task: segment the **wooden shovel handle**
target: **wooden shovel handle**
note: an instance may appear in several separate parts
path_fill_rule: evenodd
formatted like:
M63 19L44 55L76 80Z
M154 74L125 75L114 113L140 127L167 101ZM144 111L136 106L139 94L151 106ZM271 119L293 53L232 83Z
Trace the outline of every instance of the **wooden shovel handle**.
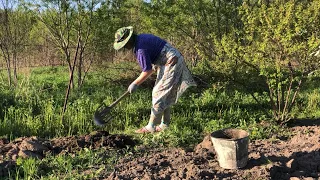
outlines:
M120 102L123 98L129 94L129 91L127 91L122 95L115 101L110 105L109 104L109 108L112 108L113 107Z

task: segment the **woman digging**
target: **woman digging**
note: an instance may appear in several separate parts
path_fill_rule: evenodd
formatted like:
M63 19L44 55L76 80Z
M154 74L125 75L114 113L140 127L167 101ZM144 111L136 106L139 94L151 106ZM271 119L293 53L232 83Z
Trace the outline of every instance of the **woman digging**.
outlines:
M178 99L187 88L191 86L196 86L196 84L191 75L191 74L186 65L183 57L180 52L164 40L152 34L135 34L132 26L131 26L118 29L115 34L114 50L118 50L124 48L133 51L138 62L142 70L141 74L129 85L128 89L129 93L135 92L141 83L142 84L153 72L153 66L157 71L157 78L152 93L152 104L151 113L148 125L135 131L137 133L150 133L163 131L169 127L170 119L170 106L176 103Z

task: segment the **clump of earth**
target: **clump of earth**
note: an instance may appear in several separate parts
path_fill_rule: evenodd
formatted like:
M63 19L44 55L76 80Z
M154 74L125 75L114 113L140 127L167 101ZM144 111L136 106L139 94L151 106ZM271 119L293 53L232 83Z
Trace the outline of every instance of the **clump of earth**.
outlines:
M89 134L81 136L74 136L57 138L50 140L48 140L33 136L34 137L22 137L10 142L5 138L0 138L0 177L7 175L9 169L15 167L15 162L18 157L26 158L30 157L42 159L48 154L58 155L61 154L74 153L84 148L97 149L103 147L120 148L125 148L129 146L133 147L137 143L130 136L122 135L117 134L113 135L105 131L96 131Z
M54 154L69 153L73 153L84 148L100 148L104 146L109 146L115 148L124 148L128 146L137 146L138 151L131 156L127 156L119 160L115 166L113 172L108 172L102 173L98 179L194 179L250 179L298 180L300 179L311 180L320 178L320 128L319 124L314 124L310 125L301 125L289 128L293 135L288 138L281 138L276 136L270 139L258 140L250 140L248 148L248 158L247 165L240 169L224 169L220 167L217 158L217 154L214 149L209 135L206 136L201 143L197 144L194 148L161 148L153 149L137 144L131 137L124 135L112 135L103 131L98 131L88 135L65 137L50 140L46 140L36 137L28 137L20 138L10 142L6 139L0 139L0 177L6 174L5 168L9 168L14 166L17 157L34 157L43 158L49 152Z

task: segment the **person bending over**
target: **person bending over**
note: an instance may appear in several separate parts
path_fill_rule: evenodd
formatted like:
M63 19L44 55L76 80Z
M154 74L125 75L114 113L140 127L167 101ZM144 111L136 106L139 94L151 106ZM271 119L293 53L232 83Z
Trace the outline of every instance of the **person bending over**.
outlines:
M190 72L187 67L183 57L180 52L166 41L152 34L136 34L134 31L132 25L127 27L122 27L116 31L115 36L114 49L117 50L124 48L128 50L132 50L142 70L141 74L129 85L128 89L129 93L135 92L139 86L141 84L153 73L153 69L156 69L157 75L156 81L152 91L152 107L149 121L147 125L135 131L137 133L150 133L163 131L169 127L170 119L170 106L176 103L178 99L187 88L191 86L197 86Z

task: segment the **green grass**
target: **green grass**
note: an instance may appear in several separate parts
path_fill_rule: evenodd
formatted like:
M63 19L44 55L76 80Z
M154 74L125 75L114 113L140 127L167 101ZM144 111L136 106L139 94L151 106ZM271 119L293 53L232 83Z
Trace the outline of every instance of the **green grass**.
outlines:
M35 135L48 138L88 133L94 130L101 129L116 133L124 133L133 134L134 129L141 127L148 122L151 105L151 94L153 81L149 80L135 93L121 101L113 110L113 121L104 127L98 127L94 125L92 118L95 110L102 102L110 104L124 93L127 87L139 72L133 64L123 63L107 66L112 67L89 72L85 84L80 88L75 88L70 97L67 110L62 121L61 114L68 78L68 73L66 67L50 67L33 69L29 75L21 77L19 87L11 90L2 85L0 95L3 100L0 106L0 136L18 137ZM247 93L241 92L234 89L230 89L218 84L204 89L192 88L183 95L177 104L172 107L172 122L170 130L165 135L171 145L187 145L198 142L204 134L209 133L215 130L228 127L239 127L247 130L256 129L262 134L254 133L250 138L263 138L269 136L264 131L273 132L258 125L262 121L273 122L264 115L264 111L268 104L266 94L255 94L266 107L262 107ZM310 115L314 117L319 116L319 90L315 90L302 92L297 101L303 101L295 107L293 114L297 117L302 118ZM123 66L133 70L127 71Z
M107 150L103 149L97 150L93 150L85 148L77 153L73 154L53 156L49 155L45 158L41 160L32 158L25 159L19 158L17 160L17 166L16 170L11 171L10 176L1 178L0 179L23 179L27 180L36 179L48 180L57 179L91 179L97 177L104 176L112 171L114 165L119 157L125 155L125 154L118 152L114 150Z

